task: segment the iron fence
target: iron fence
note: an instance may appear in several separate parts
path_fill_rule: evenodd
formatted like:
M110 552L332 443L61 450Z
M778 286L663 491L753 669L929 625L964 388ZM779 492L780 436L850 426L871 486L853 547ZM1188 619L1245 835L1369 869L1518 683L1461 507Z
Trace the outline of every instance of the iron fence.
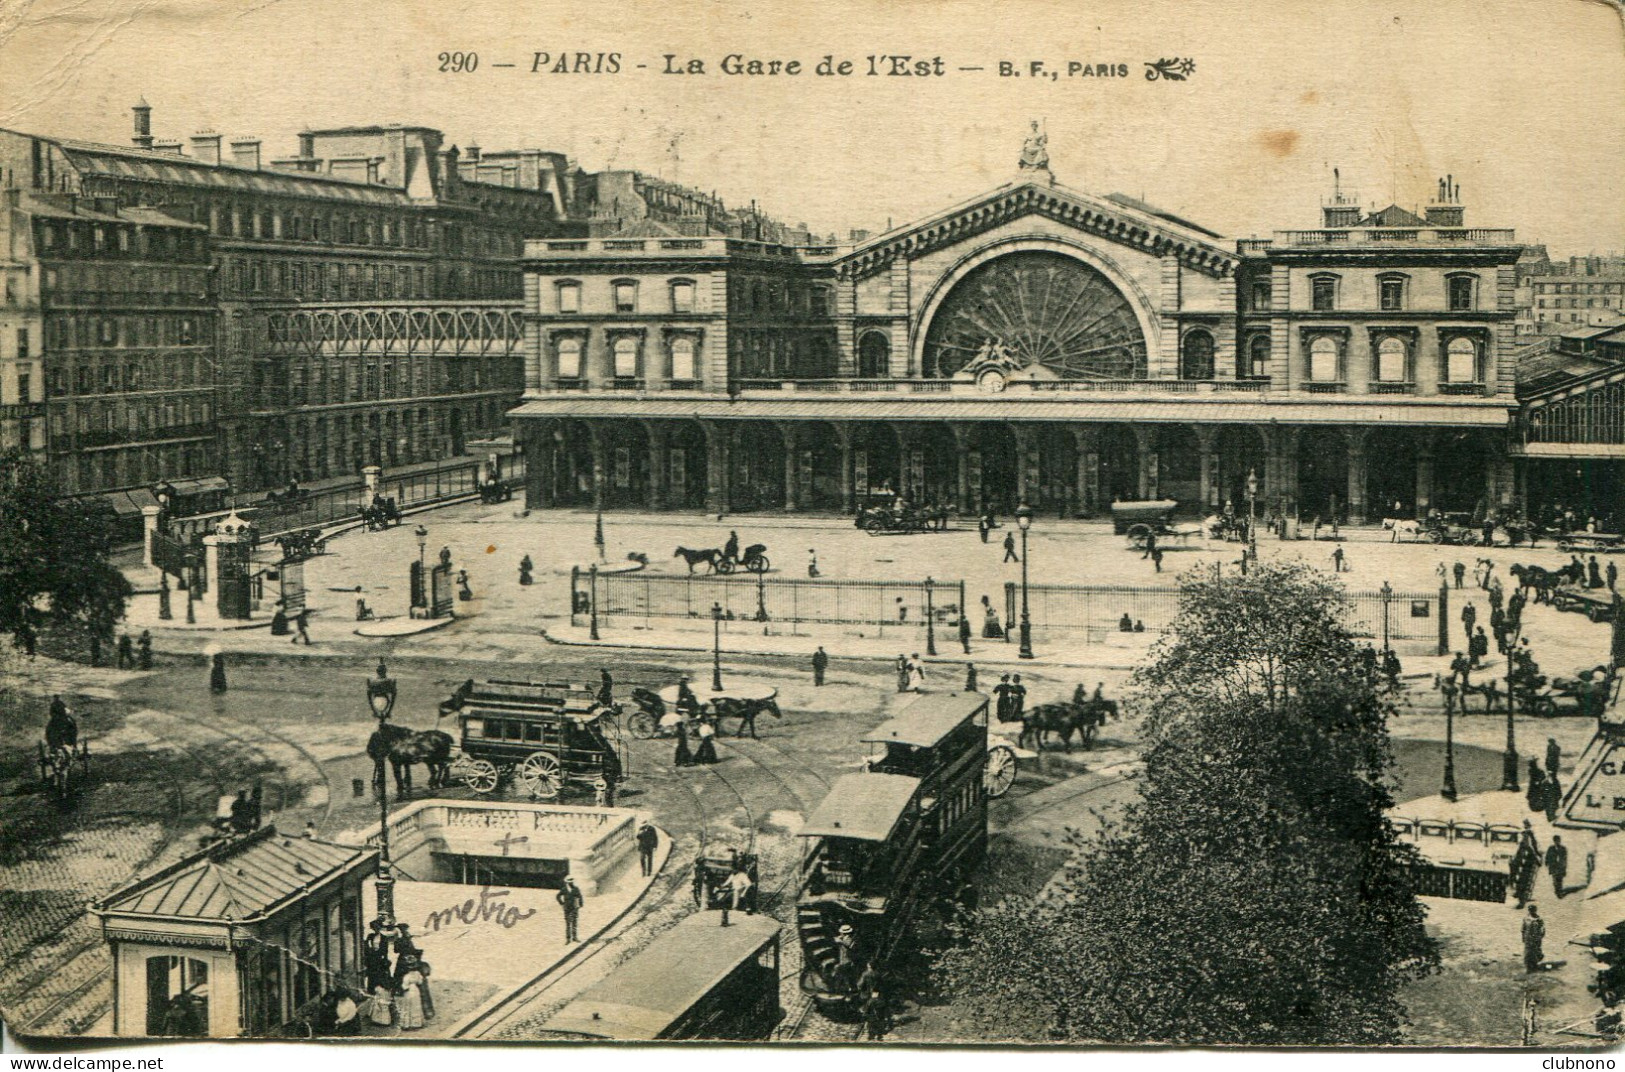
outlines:
M1030 624L1035 635L1051 634L1096 643L1125 628L1152 633L1166 632L1173 624L1179 611L1179 589L1170 587L1033 585L1027 586ZM1448 594L1443 591L1404 591L1386 590L1346 592L1349 606L1344 622L1356 637L1376 642L1423 641L1439 643L1441 653L1448 636ZM1006 639L1013 641L1020 622L1021 584L1008 581L1005 586Z
M572 625L583 625L595 614L599 628L668 628L710 630L716 612L720 612L723 630L785 626L818 625L912 636L927 633L939 642L956 638L964 594L963 582L802 579L757 576L674 576L645 573L600 573L577 570L572 574L571 595Z

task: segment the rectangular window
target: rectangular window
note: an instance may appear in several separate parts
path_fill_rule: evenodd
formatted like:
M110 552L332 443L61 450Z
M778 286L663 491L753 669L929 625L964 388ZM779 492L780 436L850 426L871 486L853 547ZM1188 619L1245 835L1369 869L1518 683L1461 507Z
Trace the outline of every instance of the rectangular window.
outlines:
M28 328L18 328L16 334L16 353L19 360L27 359L30 355L30 340Z
M694 286L691 282L679 281L671 285L672 308L674 313L692 313L694 309Z
M557 293L557 311L562 314L574 314L580 312L580 285L572 283L558 285L556 289Z
M559 340L557 352L558 377L562 379L578 379L581 375L581 359L582 343L580 339L572 337Z
M1384 311L1398 311L1404 308L1404 280L1395 278L1380 279L1380 308Z
M1331 278L1317 278L1312 281L1312 311L1331 311L1335 309L1336 289L1336 280Z
M1267 281L1256 281L1252 284L1251 299L1251 308L1256 311L1268 310L1272 302L1272 284Z
M635 378L638 370L638 348L636 339L623 337L615 340L613 347L613 355L614 377L619 378Z
M1475 281L1472 277L1464 276L1457 276L1449 279L1448 297L1449 311L1467 311L1474 308L1474 287ZM1544 306L1544 299L1539 303Z
M31 374L24 372L19 372L16 376L18 397L18 403L25 404L31 401Z
M619 313L630 313L636 311L636 298L637 288L634 282L619 282L614 285L615 311Z

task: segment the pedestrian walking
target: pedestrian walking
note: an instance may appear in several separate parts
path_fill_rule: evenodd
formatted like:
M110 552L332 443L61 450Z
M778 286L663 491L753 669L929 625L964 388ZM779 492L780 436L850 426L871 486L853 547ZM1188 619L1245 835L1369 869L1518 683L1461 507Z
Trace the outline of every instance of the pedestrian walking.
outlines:
M1462 562L1458 561L1453 564L1452 569L1454 580L1454 587L1459 590L1463 589L1466 570L1465 566Z
M578 935L579 917L584 898L574 879L567 874L560 889L556 895L556 899L563 909L565 936L565 943L570 944L579 941Z
M1487 657L1489 646L1489 641L1483 627L1478 626L1469 642L1469 656L1471 665L1476 669L1481 665L1481 660Z
M421 1029L425 1022L421 991L424 977L416 970L416 958L402 958L407 967L399 982L399 994L397 998L398 1025L403 1031Z
M1545 808L1545 776L1535 758L1531 757L1527 762L1527 783L1525 793L1528 810L1532 812L1543 812Z
M1563 844L1560 835L1554 835L1552 841L1545 854L1545 866L1551 878L1555 896L1559 899L1563 898L1566 892L1564 883L1568 864L1568 849Z
M697 730L699 744L694 753L694 764L699 765L715 765L719 760L714 741L716 730L710 718L701 718Z
M1619 572L1617 564L1611 561L1607 565L1605 572L1606 585L1609 590L1617 590L1617 583Z
M1561 763L1562 750L1556 739L1549 736L1545 754L1545 766L1548 773L1554 776L1558 773Z
M1527 917L1522 921L1521 934L1525 972L1532 973L1538 971L1544 958L1543 953L1543 942L1546 932L1545 923L1540 917L1534 903L1527 906Z
M991 526L990 520L985 513L978 517L978 530L981 542L984 544L988 543Z
M1334 571L1339 573L1344 571L1344 552L1340 545L1334 549L1331 556L1334 566Z
M971 651L972 628L967 614L962 611L959 617L958 626L959 639L964 653L968 655Z
M992 689L996 699L996 720L1001 723L1007 723L1015 720L1011 714L1012 702L1012 688L1009 674L1002 674L999 683Z
M680 768L691 767L694 762L688 738L688 728L689 720L687 715L679 718L676 728L676 745L673 762L675 767Z
M1012 679L1010 694L1010 713L1012 721L1022 721L1024 714L1025 700L1027 689L1021 682L1021 674L1015 674Z
M1440 561L1436 567L1435 572L1439 580L1440 587L1445 587L1448 583L1448 568L1444 562Z
M908 609L902 597L896 597L895 600L898 624L901 626L906 624Z
M876 989L871 992L864 1001L861 1009L867 1040L874 1041L883 1038L888 1028L888 1014L886 1002L880 991Z
M1543 801L1543 810L1549 823L1555 823L1562 800L1563 792L1560 782L1555 774L1549 774L1545 778Z
M1501 610L1504 604L1504 590L1499 578L1492 578L1487 590L1490 605L1493 610Z
M907 691L918 693L922 691L926 674L918 653L914 653L908 661L907 676Z
M1162 571L1163 551L1159 546L1151 551L1151 557L1156 572L1160 573Z
M1155 532L1149 532L1146 536L1146 542L1142 560L1152 557L1154 553L1158 548L1157 538Z
M811 659L814 686L822 686L825 682L825 676L829 660L828 656L823 647L819 645Z
M642 876L647 877L652 875L653 869L654 854L658 846L659 836L657 831L646 818L641 823L636 835L636 841L639 851L640 867Z
M1519 845L1511 863L1512 884L1517 908L1521 909L1532 900L1536 875L1541 865L1542 856L1530 822L1525 819Z
M226 692L228 687L227 682L225 664L225 657L223 653L215 653L212 658L209 688L211 692L218 694Z
M133 669L135 665L134 645L132 638L125 632L119 636L117 644L117 665L119 669Z
M301 641L308 647L311 642L308 630L308 609L301 609L295 619L296 633L291 642L297 643Z
M984 595L981 598L983 609L984 622L982 635L984 639L999 639L1005 636L997 611L992 605L988 596Z
M1019 562L1019 558L1015 550L1015 538L1013 533L1007 533L1003 542L1004 556L1001 563Z
M968 693L973 693L977 692L977 671L973 663L967 663L965 680L964 691Z
M519 584L522 586L529 586L533 584L533 577L534 565L529 555L525 554L519 564Z
M808 549L809 559L807 570L809 579L816 579L821 575L818 564L816 550L814 549Z

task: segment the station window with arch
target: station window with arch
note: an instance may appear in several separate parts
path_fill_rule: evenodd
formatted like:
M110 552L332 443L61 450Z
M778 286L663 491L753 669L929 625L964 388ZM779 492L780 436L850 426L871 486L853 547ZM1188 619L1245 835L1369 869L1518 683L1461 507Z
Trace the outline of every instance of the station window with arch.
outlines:
M1310 342L1308 358L1308 382L1312 385L1323 385L1328 386L1341 384L1343 380L1342 357L1342 348L1340 342L1335 336L1321 335L1313 338Z
M572 280L562 280L555 283L555 293L556 297L555 306L557 312L563 314L575 314L580 312L581 306L581 286L579 282Z
M613 376L617 379L635 379L639 374L639 341L635 336L624 335L614 338L611 348Z
M1472 311L1477 307L1477 298L1478 276L1468 273L1451 274L1447 278L1447 297L1448 309L1453 312Z
M583 339L576 335L560 336L555 343L555 353L557 377L562 380L576 380L582 378L582 365Z
M863 334L859 341L858 366L858 379L880 379L890 376L890 339L883 331L873 330Z
M1247 344L1246 355L1238 372L1239 379L1266 380L1271 376L1269 371L1272 352L1272 340L1268 334L1260 334L1252 337Z
M1310 277L1311 291L1311 311L1321 312L1334 311L1337 307L1339 283L1339 277L1331 274L1321 274Z
M682 314L688 314L695 311L695 285L692 280L684 279L671 280L670 288L671 309L673 313Z
M1197 328L1187 332L1182 340L1181 351L1180 378L1184 380L1210 380L1214 378L1215 365L1214 360L1214 340L1212 334L1205 329Z
M1388 385L1402 385L1412 381L1410 347L1404 339L1395 335L1388 335L1379 339L1376 346L1373 378L1376 383Z
M635 313L637 309L638 285L635 280L625 279L611 281L614 303L614 312L619 313Z
M1407 300L1408 277L1400 273L1386 273L1378 276L1379 309L1386 312L1400 311L1406 308Z
M677 335L672 338L670 343L671 381L693 383L698 380L697 369L698 340L691 335Z
M1482 383L1481 350L1478 340L1466 335L1458 335L1448 339L1445 345L1443 357L1442 381L1446 385L1461 388L1476 388Z

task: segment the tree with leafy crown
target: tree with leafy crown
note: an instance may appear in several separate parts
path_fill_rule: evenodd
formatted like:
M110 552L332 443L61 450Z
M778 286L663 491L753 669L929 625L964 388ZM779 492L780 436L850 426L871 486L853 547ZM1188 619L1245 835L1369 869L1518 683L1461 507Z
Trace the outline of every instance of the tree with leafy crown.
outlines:
M86 503L62 497L43 470L19 451L0 453L0 633L9 634L20 648L27 633L45 630L74 641L108 643L133 591L111 562L112 536L109 520Z
M1397 994L1403 982L1437 969L1439 960L1412 885L1415 850L1399 842L1383 816L1391 801L1385 780L1392 763L1375 663L1343 624L1347 602L1336 584L1306 565L1262 565L1247 576L1186 575L1176 625L1135 677L1132 709L1143 712L1144 760L1139 799L1090 838L1070 835L1073 857L1039 897L1011 899L973 915L961 939L938 959L939 978L970 1034L1023 1040L1302 1046L1384 1044L1401 1040L1405 1015Z

